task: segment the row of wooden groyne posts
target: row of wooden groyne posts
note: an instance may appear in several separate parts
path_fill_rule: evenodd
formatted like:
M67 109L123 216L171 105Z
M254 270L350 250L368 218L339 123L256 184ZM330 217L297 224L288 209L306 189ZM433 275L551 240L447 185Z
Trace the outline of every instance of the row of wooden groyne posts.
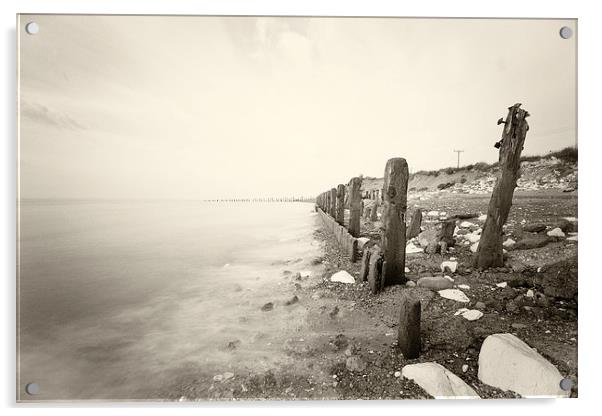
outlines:
M316 210L320 214L325 228L331 230L341 250L348 254L352 262L361 257L360 281L368 281L372 293L376 294L386 286L405 282L406 227L407 195L409 177L407 160L399 157L388 160L385 167L383 189L364 192L364 196L374 201L365 216L375 221L378 217L377 209L382 204L380 244L360 236L360 218L363 208L361 187L362 179L354 176L347 184L340 184L316 196ZM504 126L500 141L495 144L499 151L500 172L490 200L487 216L474 260L475 267L482 269L504 266L502 240L503 226L507 220L517 179L520 175L520 156L529 127L526 119L530 113L520 108L521 104L511 106L505 119L501 118L496 124ZM398 344L406 358L417 358L420 351L420 300L405 293L401 303ZM442 225L437 242L443 245L438 249L444 251L448 233L453 245L454 219ZM409 238L415 231L415 218L411 219ZM345 211L350 211L347 221Z
M361 257L361 266L360 279L368 282L373 293L378 293L387 285L405 282L405 263L406 229L405 218L407 207L407 186L409 177L407 161L402 158L393 158L386 163L383 190L361 191L362 179L354 176L347 184L340 184L316 197L316 210L320 215L325 228L332 232L340 249L347 254L353 263ZM381 211L381 239L380 244L360 236L361 213L373 220L377 220L379 207ZM374 202L364 210L364 197Z

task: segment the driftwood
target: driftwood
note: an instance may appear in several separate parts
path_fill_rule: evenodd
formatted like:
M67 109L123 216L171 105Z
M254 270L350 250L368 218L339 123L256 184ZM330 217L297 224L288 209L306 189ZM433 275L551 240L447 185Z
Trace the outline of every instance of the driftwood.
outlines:
M510 108L506 119L501 141L496 144L500 149L499 161L500 172L490 200L487 216L480 239L475 259L475 266L481 269L492 267L500 267L504 265L503 255L502 236L503 226L507 220L512 203L513 193L520 174L520 158L527 132L529 128L526 118L530 114L525 110L521 109L520 104L516 104Z

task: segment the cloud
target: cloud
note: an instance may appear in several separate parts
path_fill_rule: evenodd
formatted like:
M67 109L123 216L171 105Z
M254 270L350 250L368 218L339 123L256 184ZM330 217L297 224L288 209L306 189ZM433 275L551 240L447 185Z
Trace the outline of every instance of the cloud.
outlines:
M68 115L64 113L50 109L43 105L35 103L29 103L25 101L21 103L20 110L20 114L22 118L26 118L45 125L62 129L77 130L85 130L86 128L81 124Z

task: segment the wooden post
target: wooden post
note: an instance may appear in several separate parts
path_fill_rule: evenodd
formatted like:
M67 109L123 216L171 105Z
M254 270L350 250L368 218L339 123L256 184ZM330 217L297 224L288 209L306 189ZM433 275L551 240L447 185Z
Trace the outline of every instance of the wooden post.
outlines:
M338 184L336 192L336 220L339 224L344 226L344 210L345 190L345 186L342 184Z
M330 193L330 197L331 203L329 209L329 214L334 218L332 219L336 218L336 211L337 193L337 189L335 188L331 188Z
M351 235L356 238L360 236L360 221L362 200L361 195L361 180L359 177L355 177L350 180L349 185L349 194L350 216L348 230Z
M374 200L374 202L372 206L370 219L372 220L370 221L377 221L378 219L378 212L377 214L378 206L378 201L376 200Z
M384 254L383 273L385 285L405 282L405 262L406 232L405 217L407 206L408 165L404 158L393 158L388 161L385 168L383 192L384 198L383 210L381 218L382 222L382 229L381 238Z
M525 110L521 109L518 103L509 108L508 114L505 120L500 147L499 163L500 167L500 172L493 190L488 209L487 216L479 243L475 259L475 266L482 270L491 267L502 267L504 263L503 256L502 236L503 226L507 220L512 203L513 194L517 180L520 176L520 159L526 135L529 128L526 118L530 114Z
M400 319L398 329L398 345L405 359L414 359L419 357L421 346L420 332L421 326L421 305L420 300L413 297L407 293L403 293L401 299L401 306Z
M421 231L422 213L421 209L417 208L414 212L411 219L410 225L407 231L406 235L407 239L410 239L416 237Z

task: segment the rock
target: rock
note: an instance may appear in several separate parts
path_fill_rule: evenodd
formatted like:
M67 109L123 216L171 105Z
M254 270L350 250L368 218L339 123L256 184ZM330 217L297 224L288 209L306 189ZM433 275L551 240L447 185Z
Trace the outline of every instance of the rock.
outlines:
M401 377L401 373L400 371L396 371L394 374L394 377L397 378Z
M518 310L518 306L512 301L511 301L506 304L506 311L512 313Z
M230 372L225 372L223 375L223 380L225 381L230 379L234 377L234 374Z
M213 377L213 381L219 382L223 381L223 377L224 378L222 374L218 374Z
M363 253L361 261L361 265L359 278L360 282L366 281L368 277L369 268L370 260L371 250L367 249L362 252Z
M546 235L538 235L540 234L530 237L524 238L515 243L513 247L514 250L518 250L531 249L543 247L548 244L552 240Z
M486 308L486 304L480 301L479 301L475 303L475 308L479 310L485 310Z
M424 231L419 234L416 238L418 242L419 245L424 248L431 246L436 246L438 242L437 239L438 235L438 231L435 229L429 229L431 230Z
M525 296L528 297L532 298L534 297L534 293L532 289L529 289L526 294Z
M525 324L518 323L514 323L510 326L512 326L512 328L517 329L523 329L527 327L527 325Z
M416 283L414 281L410 280L408 280L405 285L407 285L405 286L411 288L416 286Z
M348 338L343 334L338 334L333 342L333 344L337 351L339 351L347 347L349 343Z
M466 308L461 308L453 315L457 316L459 315L470 321L472 321L480 319L483 315L482 311L476 310L470 310Z
M296 295L295 294L292 298L285 302L285 306L289 306L294 304L298 302L299 300L298 296Z
M445 261L441 263L440 267L442 272L444 272L447 270L449 270L449 272L454 273L456 272L458 263L455 261Z
M466 290L470 290L470 286L465 284L459 284L458 287L460 289Z
M462 365L462 372L465 373L468 371L469 366L467 364L463 364L465 365Z
M438 292L441 297L452 300L464 303L466 303L470 302L470 300L461 290L457 289L445 289L443 290L438 291Z
M355 280L353 276L346 271L342 270L332 275L330 279L331 282L337 282L347 284L351 284L355 283Z
M527 224L522 226L522 230L528 232L534 233L538 233L543 231L546 229L546 225L542 223L530 223L532 224Z
M542 266L535 279L536 286L540 287L545 295L566 299L572 299L576 297L578 292L578 283L577 279L578 271L578 265L577 254L575 256Z
M450 289L453 287L453 283L447 279L443 277L437 276L427 277L420 278L417 282L417 286L420 287L430 289L436 291L446 289Z
M461 379L441 365L434 362L422 363L407 365L402 368L402 376L413 381L429 394L436 399L480 399L477 393Z
M512 247L517 242L511 238L508 238L503 244L504 247Z
M480 234L470 233L463 237L471 243L475 243L480 241L481 236Z
M576 235L574 236L569 237L568 236L567 241L573 241L578 242L578 236Z
M500 288L505 288L509 285L508 284L507 282L500 282L502 283L497 283L496 286Z
M514 277L512 277L507 283L508 286L513 288L520 287L526 287L529 285L525 278L518 276Z
M560 388L560 382L563 378L559 371L549 362L520 339L511 334L495 334L487 337L483 343L479 354L478 365L479 363L478 378L485 384L507 391L513 391L524 397L568 397L570 392L564 391Z
M470 247L471 252L476 253L478 249L479 243L480 242L475 242L477 243L472 244Z
M371 253L369 258L368 273L367 280L372 294L376 294L380 292L384 286L384 277L382 273L383 258L382 253L379 246L375 246L370 249Z
M406 246L406 254L424 253L424 249L416 246L411 242L409 242Z
M559 228L555 228L547 232L547 235L551 237L563 238L565 237L565 233Z
M272 302L269 302L265 304L261 307L262 312L263 311L269 311L273 310L273 306L274 306Z
M477 225L473 223L468 221L464 221L459 224L460 229L461 228L469 228L474 227Z
M487 217L487 215L485 214L483 214L481 215L477 218L479 221L486 221Z
M347 357L346 363L346 367L349 371L354 372L363 372L366 368L367 367L365 362L359 356L355 355L348 358Z

